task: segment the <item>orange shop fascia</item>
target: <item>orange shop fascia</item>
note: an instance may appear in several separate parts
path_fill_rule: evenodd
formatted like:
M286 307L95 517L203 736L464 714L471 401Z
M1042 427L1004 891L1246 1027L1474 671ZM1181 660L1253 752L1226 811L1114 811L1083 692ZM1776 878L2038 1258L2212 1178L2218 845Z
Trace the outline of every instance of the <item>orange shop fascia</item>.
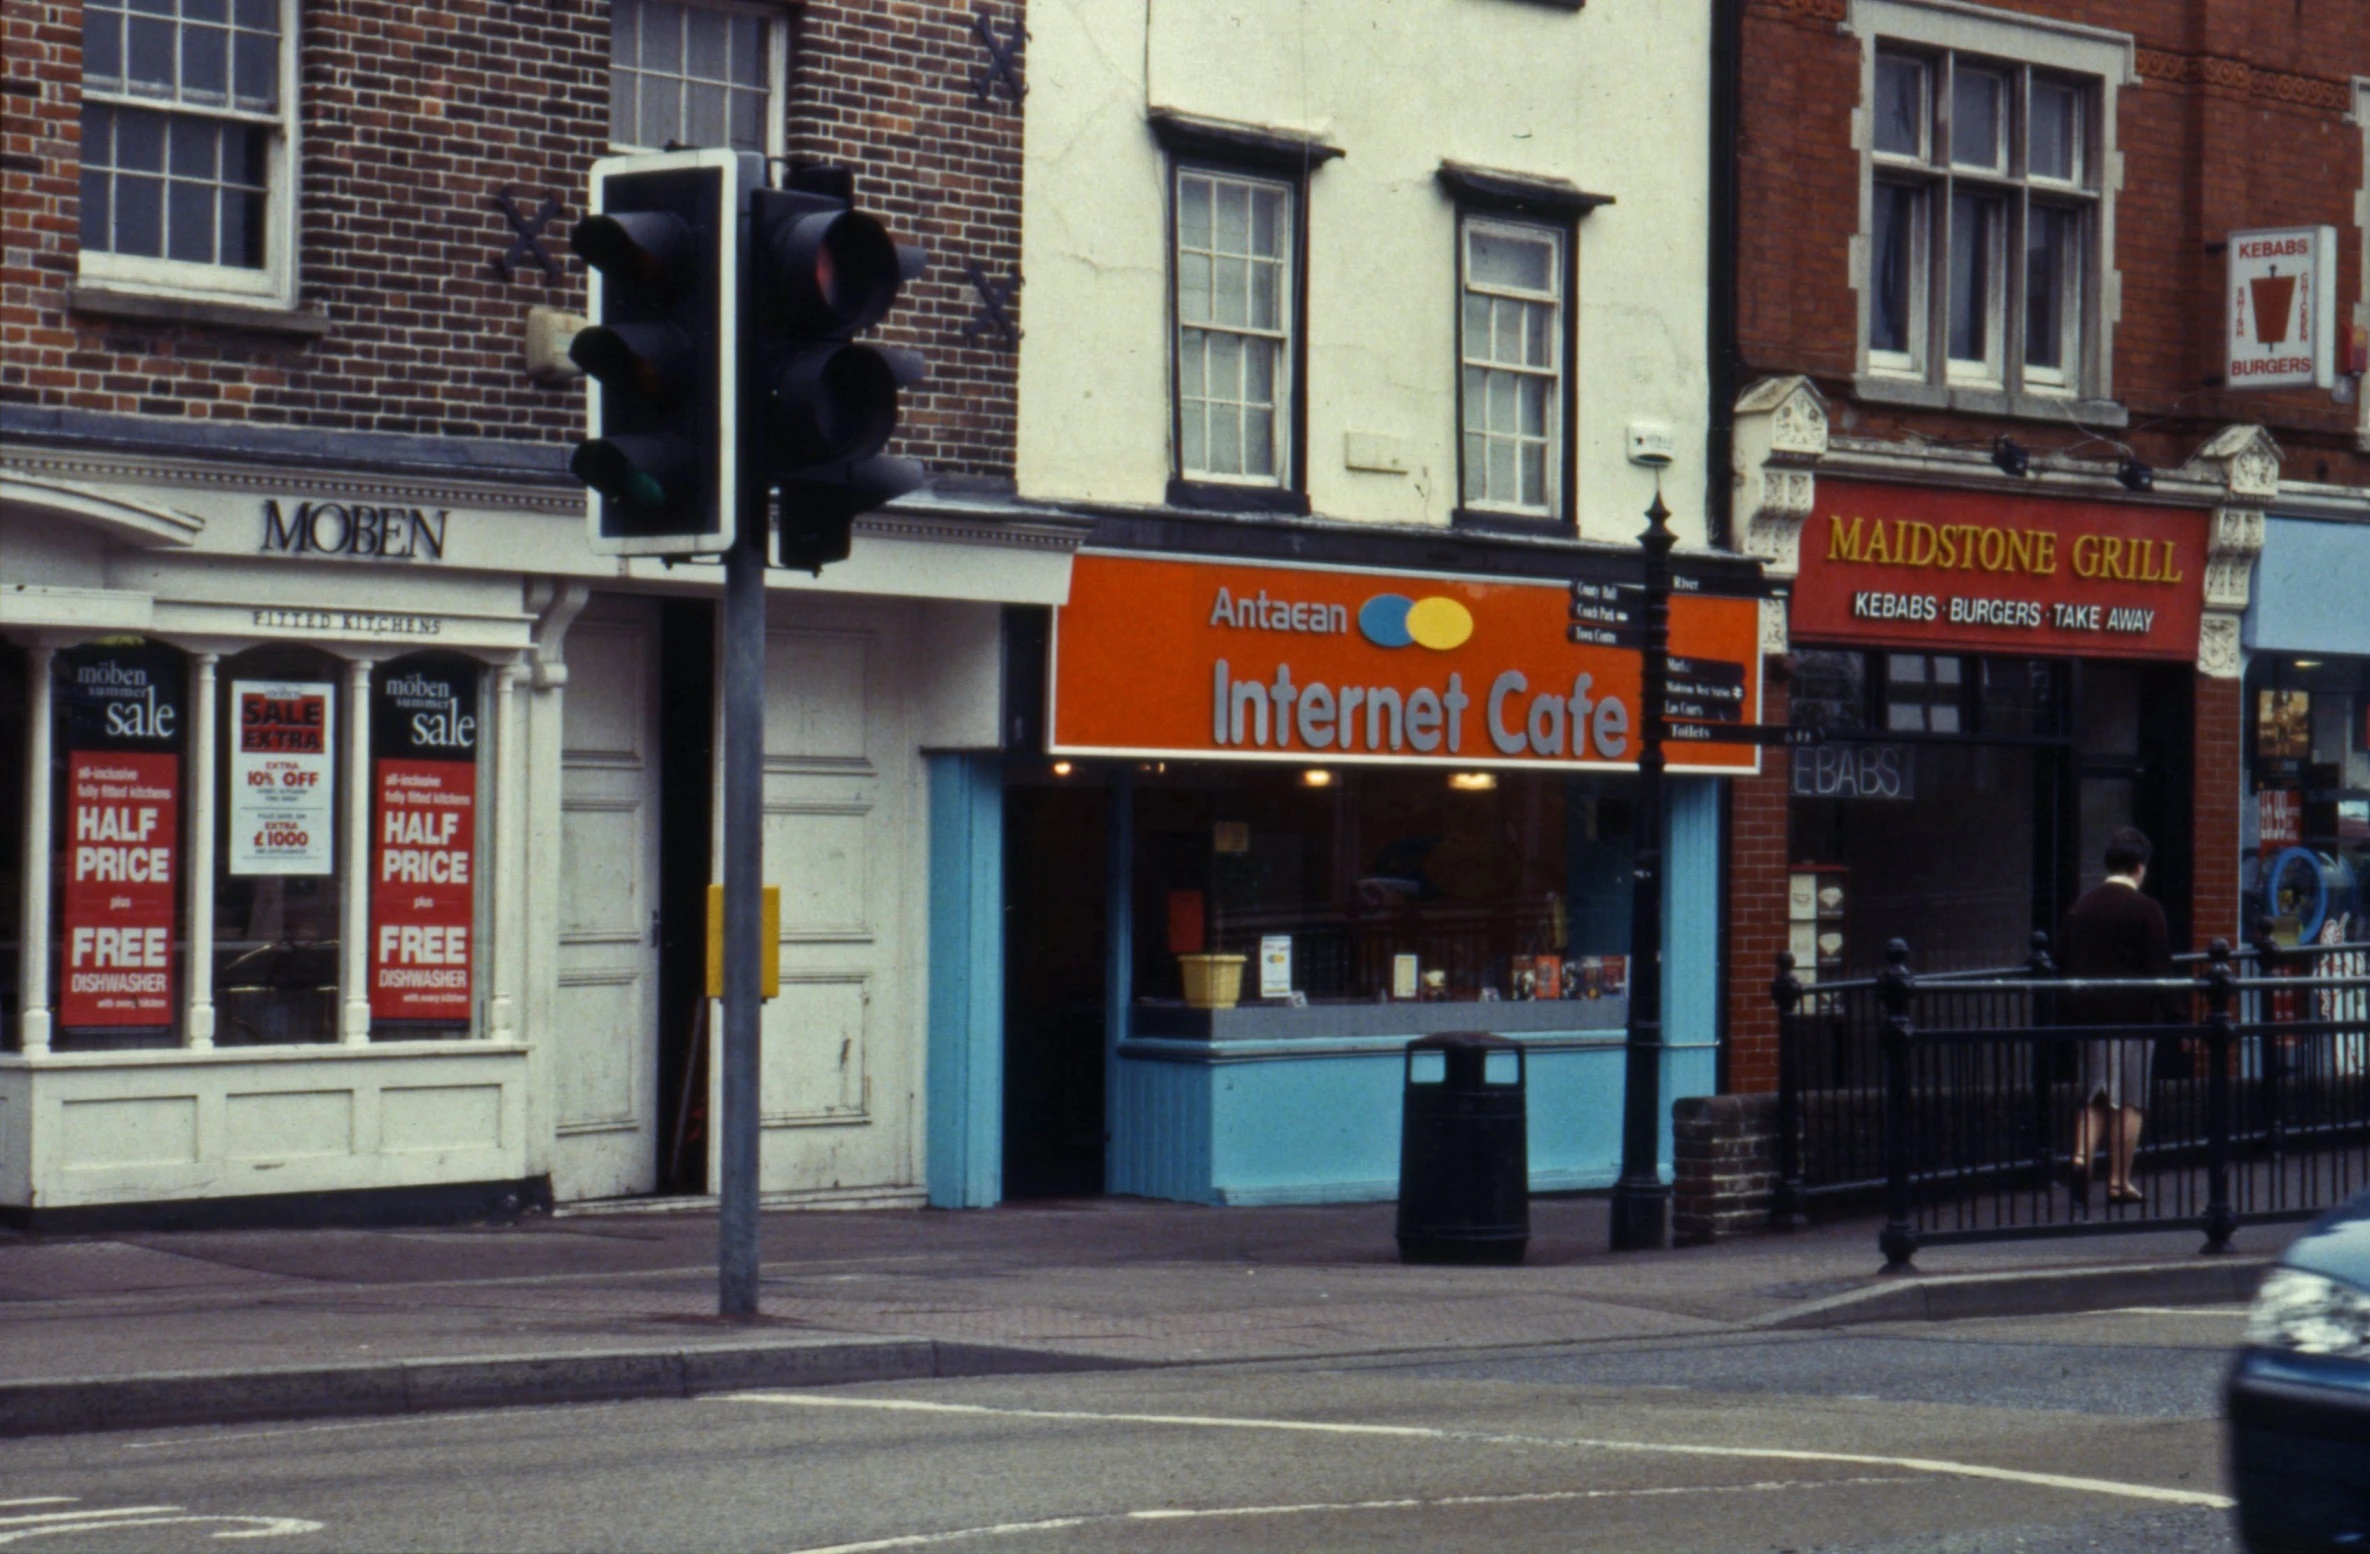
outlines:
M1500 579L1090 551L1075 556L1068 603L1056 608L1049 660L1048 749L1050 754L1259 761L1635 769L1643 656L1636 649L1569 642L1571 583L1552 579ZM1741 722L1757 722L1762 701L1755 601L1690 591L1673 595L1670 652L1708 677L1742 685ZM1665 746L1671 772L1731 775L1758 771L1756 747L1673 741Z

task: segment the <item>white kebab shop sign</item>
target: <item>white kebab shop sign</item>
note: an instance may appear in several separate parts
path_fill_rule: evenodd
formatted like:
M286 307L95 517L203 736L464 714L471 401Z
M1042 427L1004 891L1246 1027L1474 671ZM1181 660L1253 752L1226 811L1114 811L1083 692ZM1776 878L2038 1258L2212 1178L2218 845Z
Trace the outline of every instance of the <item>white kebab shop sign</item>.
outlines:
M2226 382L2233 388L2331 387L2334 380L2335 275L2337 242L2335 228L2323 226L2232 232L2228 239L2227 346Z

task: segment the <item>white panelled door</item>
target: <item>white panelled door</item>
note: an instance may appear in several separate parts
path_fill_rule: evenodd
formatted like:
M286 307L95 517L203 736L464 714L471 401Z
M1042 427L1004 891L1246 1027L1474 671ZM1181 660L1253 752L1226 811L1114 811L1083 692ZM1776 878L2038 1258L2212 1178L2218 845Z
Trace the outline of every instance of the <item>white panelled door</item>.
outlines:
M766 881L781 886L781 993L763 1012L762 1189L816 1201L883 1201L918 1196L917 1090L925 985L923 890L927 861L922 769L914 729L909 607L803 598L793 611L776 599L767 646L764 807Z
M657 742L658 611L650 600L596 594L567 637L562 752L562 872L556 1017L547 1035L555 1094L554 1197L565 1202L654 1191L657 1165L658 955L653 928L658 901L659 768Z

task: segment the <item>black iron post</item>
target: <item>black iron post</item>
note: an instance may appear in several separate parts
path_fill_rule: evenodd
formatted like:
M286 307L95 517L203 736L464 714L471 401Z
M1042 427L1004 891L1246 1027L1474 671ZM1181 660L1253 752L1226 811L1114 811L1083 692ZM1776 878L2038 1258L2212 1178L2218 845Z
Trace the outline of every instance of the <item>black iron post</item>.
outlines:
M2209 1196L2203 1224L2206 1240L2203 1253L2227 1253L2237 1224L2230 1199L2231 1085L2229 1070L2233 1044L2236 979L2229 942L2218 937L2210 943L2207 995L2209 1009L2207 1050L2209 1066L2207 1100Z
M1908 946L1897 937L1885 946L1886 967L1879 980L1881 997L1886 1013L1882 1043L1886 1082L1886 1099L1883 1131L1887 1182L1885 1195L1887 1223L1880 1234L1880 1250L1886 1259L1885 1272L1909 1272L1918 1241L1911 1217L1909 1146L1911 1119L1910 1049L1913 1035L1912 1006L1916 984L1908 966Z
M2250 1021L2256 1033L2254 1040L2258 1054L2258 1079L2254 1092L2265 1132L2265 1150L2274 1162L2285 1158L2285 1125L2291 1050L2279 1031L2282 995L2260 984L2253 994ZM2258 916L2249 942L2255 953L2253 976L2261 984L2282 975L2282 947L2276 938L2274 921L2268 916Z
M1806 1225L1800 1162L1800 1082L1801 1040L1799 1012L1805 988L1796 974L1796 957L1789 951L1777 955L1777 975L1770 989L1778 1011L1777 1181L1769 1219L1773 1229L1792 1230Z
M1662 936L1664 841L1664 732L1671 583L1669 556L1676 539L1658 486L1641 540L1644 563L1641 609L1643 669L1639 720L1640 749L1633 829L1635 839L1621 1174L1611 1194L1610 1243L1612 1250L1662 1249L1668 1245L1669 1190L1659 1171L1660 1073L1663 1059Z
M2038 986L2027 997L2027 1027L2036 1033L2030 1045L2032 1108L2027 1121L2031 1131L2029 1152L2033 1163L2032 1192L2046 1205L2055 1175L2053 1096L2058 1047L2045 1033L2055 1022L2054 997L2044 987ZM2056 977L2049 949L2049 935L2036 930L2031 937L2026 976L2038 985Z

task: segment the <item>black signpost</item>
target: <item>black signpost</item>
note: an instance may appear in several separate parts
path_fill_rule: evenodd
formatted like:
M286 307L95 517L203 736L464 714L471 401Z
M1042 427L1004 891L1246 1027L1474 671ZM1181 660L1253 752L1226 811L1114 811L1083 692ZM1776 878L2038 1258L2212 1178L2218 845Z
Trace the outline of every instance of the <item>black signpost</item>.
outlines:
M1611 1195L1611 1249L1658 1249L1667 1245L1670 1192L1660 1175L1660 1080L1663 1055L1662 940L1666 743L1799 746L1818 742L1815 729L1744 723L1751 665L1669 653L1670 603L1675 585L1693 593L1702 586L1691 579L1675 579L1669 558L1676 541L1658 488L1641 541L1644 581L1638 586L1580 579L1573 582L1568 640L1577 645L1637 649L1642 660L1640 749L1636 800L1629 999L1620 1175Z

